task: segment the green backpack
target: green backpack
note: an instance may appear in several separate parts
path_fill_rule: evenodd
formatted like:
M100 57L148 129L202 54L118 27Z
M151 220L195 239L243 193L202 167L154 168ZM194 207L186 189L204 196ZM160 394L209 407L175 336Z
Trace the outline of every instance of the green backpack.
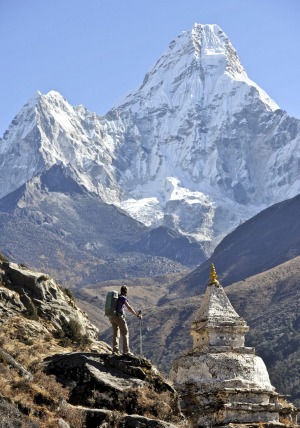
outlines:
M105 316L110 317L115 315L116 313L116 306L119 295L117 291L113 290L112 290L108 292L106 296L105 309Z

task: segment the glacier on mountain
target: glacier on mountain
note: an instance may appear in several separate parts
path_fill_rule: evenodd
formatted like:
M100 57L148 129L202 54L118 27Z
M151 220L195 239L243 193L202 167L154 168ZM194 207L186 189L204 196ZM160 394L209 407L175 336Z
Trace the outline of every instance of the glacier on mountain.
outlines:
M196 241L201 241L209 254L219 240L240 223L267 206L298 194L300 189L299 168L300 163L299 142L300 121L290 117L260 88L247 75L230 40L218 26L195 24L191 31L185 31L173 40L139 87L124 97L103 117L89 111L83 106L72 107L58 92L52 91L45 95L37 93L13 120L0 145L0 198L55 165L63 165L76 182L107 203L116 205L134 218L151 227L165 225Z

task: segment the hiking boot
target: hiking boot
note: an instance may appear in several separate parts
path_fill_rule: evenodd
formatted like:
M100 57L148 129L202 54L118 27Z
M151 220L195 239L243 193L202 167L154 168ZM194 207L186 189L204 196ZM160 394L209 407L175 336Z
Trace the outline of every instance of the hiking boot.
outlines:
M134 354L133 353L129 351L129 352L124 353L123 355L128 356L134 356Z

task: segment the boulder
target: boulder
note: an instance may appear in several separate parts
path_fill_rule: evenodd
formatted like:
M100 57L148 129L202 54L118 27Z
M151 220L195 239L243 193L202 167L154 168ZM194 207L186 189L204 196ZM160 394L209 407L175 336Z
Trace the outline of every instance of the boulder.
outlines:
M80 334L84 335L91 340L97 340L99 332L97 327L90 322L86 313L81 310L77 305L70 291L61 287L50 277L43 273L33 271L23 266L13 263L2 262L0 267L2 271L2 276L5 287L1 287L0 292L0 309L5 306L5 311L23 312L27 316L33 319L43 318L49 321L56 331L62 331L71 321L75 322L80 330Z
M87 426L93 427L95 423L111 420L122 420L122 427L172 427L172 423L177 422L182 418L179 407L177 394L171 385L164 380L155 367L147 360L141 357L121 355L117 356L110 354L84 353L56 354L45 359L45 372L56 376L56 379L70 390L69 403L74 406L85 407Z

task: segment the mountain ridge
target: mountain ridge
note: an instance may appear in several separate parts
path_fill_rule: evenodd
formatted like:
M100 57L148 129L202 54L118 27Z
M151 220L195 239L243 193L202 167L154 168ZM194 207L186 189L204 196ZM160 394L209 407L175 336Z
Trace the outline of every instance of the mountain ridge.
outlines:
M51 91L46 95L37 94L14 119L0 144L0 196L5 195L56 164L63 165L78 184L107 203L116 205L132 217L150 227L166 226L189 238L202 244L206 255L210 255L215 246L229 231L267 206L300 192L298 172L300 121L289 117L248 77L238 58L236 51L225 34L218 26L196 24L191 31L184 32L175 39L145 78L143 83L137 90L130 93L104 116L98 116L81 106L73 107L57 92Z

